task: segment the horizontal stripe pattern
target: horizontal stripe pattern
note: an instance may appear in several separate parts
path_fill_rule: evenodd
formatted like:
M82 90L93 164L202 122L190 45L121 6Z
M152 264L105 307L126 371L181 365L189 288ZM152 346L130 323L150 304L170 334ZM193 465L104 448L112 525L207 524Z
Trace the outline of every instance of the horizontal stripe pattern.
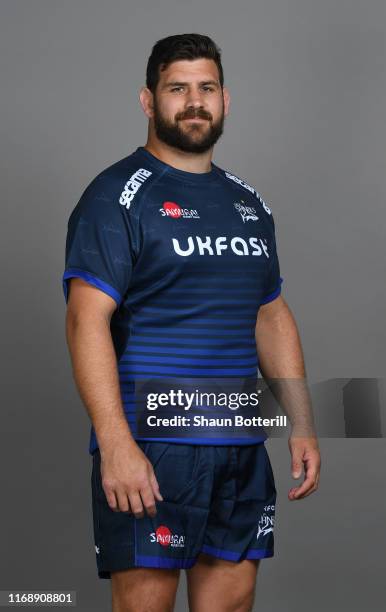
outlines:
M180 278L178 282L159 293L153 293L150 299L133 308L130 314L130 330L125 349L119 358L118 369L121 383L129 383L143 377L243 377L257 376L258 364L255 336L255 329L260 296L258 291L251 286L242 275L229 278L213 279L204 283L200 277Z
M213 367L221 365L225 365L227 367L231 367L243 365L256 365L256 357L240 359L224 359L220 358L212 359L207 359L204 357L192 358L194 357L181 357L173 355L170 357L162 356L131 354L124 359L120 360L119 370L125 372L130 365L143 362L153 365L171 363L180 365L199 366L203 366L205 365Z

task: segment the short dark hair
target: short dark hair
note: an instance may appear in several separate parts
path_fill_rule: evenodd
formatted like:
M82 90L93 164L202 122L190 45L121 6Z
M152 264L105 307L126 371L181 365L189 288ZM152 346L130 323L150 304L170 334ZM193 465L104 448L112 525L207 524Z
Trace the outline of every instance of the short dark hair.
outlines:
M148 60L146 72L146 85L154 95L160 76L159 72L167 68L168 65L177 60L191 60L201 58L205 58L214 60L218 68L220 84L223 89L224 78L221 60L221 50L209 36L194 33L169 36L158 41L154 45L150 56Z

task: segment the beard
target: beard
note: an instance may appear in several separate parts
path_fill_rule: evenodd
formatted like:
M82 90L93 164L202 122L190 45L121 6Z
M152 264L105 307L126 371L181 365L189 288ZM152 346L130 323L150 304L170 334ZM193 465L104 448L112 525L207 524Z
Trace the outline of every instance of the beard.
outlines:
M153 118L155 131L159 140L172 147L188 153L203 153L209 150L218 140L223 133L224 121L224 104L219 120L214 124L211 114L201 108L195 109L191 107L185 111L177 114L174 122L170 121L163 116L157 103L156 97L154 97L154 116ZM206 120L201 123L189 123L185 122L185 128L180 128L180 122L184 119L192 119L197 118Z

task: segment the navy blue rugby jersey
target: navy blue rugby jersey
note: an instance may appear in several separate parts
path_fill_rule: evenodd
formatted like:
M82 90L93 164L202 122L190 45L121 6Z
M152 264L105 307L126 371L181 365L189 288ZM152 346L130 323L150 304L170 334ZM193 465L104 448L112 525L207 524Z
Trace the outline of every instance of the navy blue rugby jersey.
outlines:
M256 190L238 177L212 163L209 173L193 173L180 170L165 163L140 146L131 154L102 171L87 186L69 217L63 280L63 291L67 303L70 277L79 277L112 297L118 305L111 318L111 333L116 353L123 407L134 438L141 439L136 432L134 385L136 379L147 377L258 377L258 363L255 338L256 317L260 306L274 299L280 294L282 282L276 248L274 222L271 211ZM261 443L267 437L260 435L254 439L232 438L214 439L209 437L193 438L151 438L156 440L197 444L242 444ZM92 425L88 452L92 452L99 446Z

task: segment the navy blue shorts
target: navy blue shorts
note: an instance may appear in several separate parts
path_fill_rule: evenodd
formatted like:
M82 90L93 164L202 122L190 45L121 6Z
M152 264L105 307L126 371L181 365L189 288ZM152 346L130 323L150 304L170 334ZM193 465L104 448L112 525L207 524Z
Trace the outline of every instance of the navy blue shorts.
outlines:
M92 484L93 523L96 557L99 578L110 578L110 572L135 567L174 568L191 568L201 552L235 562L245 559L258 559L274 556L274 522L276 491L273 472L267 451L264 443L248 445L228 446L216 446L136 441L152 464L164 501L156 501L157 513L155 517L144 516L138 519L131 514L123 512L115 512L109 507L101 482L99 448L93 453Z

